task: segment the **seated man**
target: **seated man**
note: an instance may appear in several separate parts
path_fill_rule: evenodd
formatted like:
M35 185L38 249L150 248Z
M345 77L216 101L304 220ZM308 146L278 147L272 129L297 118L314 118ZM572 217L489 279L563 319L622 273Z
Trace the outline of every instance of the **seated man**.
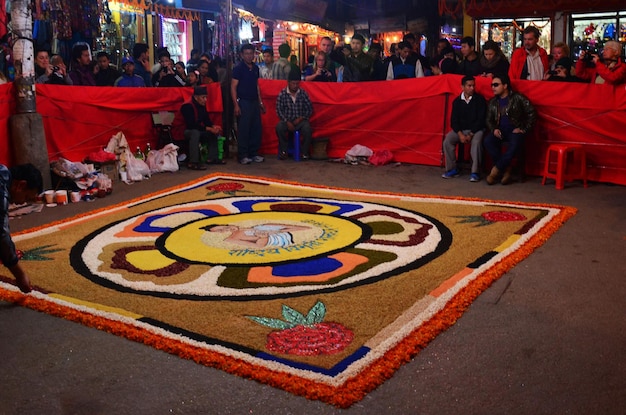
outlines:
M605 83L613 85L617 85L626 83L626 65L621 59L622 46L620 42L614 41L609 41L604 44L602 52L602 59L596 54L589 54L589 52L581 51L580 58L577 62L576 67L576 76L588 82L599 84L600 83Z
M533 127L536 120L536 111L526 96L511 90L509 76L503 74L493 76L491 86L495 96L488 103L486 122L487 127L491 132L485 139L484 144L494 163L492 170L486 180L489 185L493 185L502 174L501 184L509 184L511 180L511 164L514 158L523 147L525 134ZM507 149L502 153L502 144L507 142Z
M29 277L19 264L19 258L10 235L9 224L9 201L18 204L36 200L37 196L42 190L43 182L41 174L32 164L20 165L9 169L5 166L0 164L0 196L2 199L0 205L0 219L2 223L0 226L0 259L3 265L7 267L16 279L16 284L22 292L27 293L32 290Z
M453 102L450 122L452 129L446 136L443 143L443 148L445 156L446 170L442 177L447 179L455 177L459 175L459 171L456 163L456 146L460 143L465 144L470 143L472 163L470 178L471 183L480 181L480 167L482 164L482 141L485 125L486 103L485 99L479 94L475 92L475 79L471 76L464 76L461 81L463 91Z
M276 133L278 137L279 145L279 158L283 160L287 159L288 141L288 133L293 133L298 130L302 136L301 157L304 160L308 160L312 134L312 130L309 120L313 110L312 104L308 95L300 86L301 79L298 71L291 71L288 78L287 87L280 91L277 100L276 109L279 120L280 120L276 126Z
M224 160L218 158L218 143L217 136L223 132L221 126L214 126L206 110L207 90L205 86L195 87L191 102L183 104L181 108L181 113L185 122L184 138L188 141L189 147L189 161L188 168L195 170L205 170L206 168L200 161L200 143L208 144L208 164L225 164Z

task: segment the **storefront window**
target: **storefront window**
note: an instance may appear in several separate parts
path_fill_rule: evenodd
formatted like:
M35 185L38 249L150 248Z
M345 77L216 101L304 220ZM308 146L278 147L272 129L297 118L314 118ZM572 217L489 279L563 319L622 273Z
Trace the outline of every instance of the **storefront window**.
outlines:
M147 43L146 39L144 10L121 3L110 1L105 3L104 12L101 16L101 35L96 42L96 50L109 52L113 63L120 65L123 57L132 54L132 50L135 43Z
M571 21L571 45L573 57L576 60L583 49L594 53L599 53L602 49L605 42L611 40L617 40L623 43L626 41L626 11L620 12L573 14Z
M514 49L522 47L523 29L529 26L535 26L540 30L541 34L538 44L549 52L551 44L551 20L546 18L536 19L525 19L501 19L497 20L491 19L487 19L480 21L480 46L482 47L486 41L492 40L499 44L506 57L510 59Z

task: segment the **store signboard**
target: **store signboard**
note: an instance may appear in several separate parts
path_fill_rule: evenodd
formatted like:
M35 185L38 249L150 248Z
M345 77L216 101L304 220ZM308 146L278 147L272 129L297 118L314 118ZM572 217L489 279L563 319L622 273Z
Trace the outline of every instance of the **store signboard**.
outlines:
M404 31L406 27L405 15L399 15L394 17L376 18L370 20L369 23L371 33L380 33L393 32Z
M285 18L299 19L308 22L320 22L324 19L328 3L327 1L321 0L256 0L256 8L268 12L274 13Z

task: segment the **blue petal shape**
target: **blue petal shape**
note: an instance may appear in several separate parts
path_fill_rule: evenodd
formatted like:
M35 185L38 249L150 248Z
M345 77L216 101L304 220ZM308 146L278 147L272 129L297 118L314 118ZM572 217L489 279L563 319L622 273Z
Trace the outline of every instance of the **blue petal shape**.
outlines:
M253 212L253 206L260 203L286 203L307 202L315 205L324 204L339 207L337 211L331 213L331 215L338 216L343 215L356 210L362 208L362 205L358 203L348 203L326 199L322 199L318 200L306 198L295 198L286 200L282 199L270 199L256 198L252 200L246 200L234 202L233 205L239 209L239 211L243 213L248 212Z
M140 225L136 226L133 230L136 232L150 232L148 233L157 232L166 232L172 229L171 227L152 226L153 222L165 217L172 215L171 211L170 213L152 215L145 219ZM199 213L209 217L220 216L215 210L200 209L188 211L190 212ZM182 211L175 213L183 213Z
M313 276L335 271L343 265L340 261L332 258L325 257L323 258L314 259L306 261L300 261L296 263L273 266L272 275L278 277L309 276Z

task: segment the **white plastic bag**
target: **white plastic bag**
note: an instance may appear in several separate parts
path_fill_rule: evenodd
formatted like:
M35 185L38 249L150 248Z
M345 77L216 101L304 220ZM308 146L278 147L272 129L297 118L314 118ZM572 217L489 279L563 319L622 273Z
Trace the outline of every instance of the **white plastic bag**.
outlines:
M345 162L353 164L357 164L361 161L367 162L367 159L373 154L373 150L365 146L359 144L355 144L351 149L347 151L344 158Z
M147 163L151 173L166 172L174 172L179 170L179 166L177 160L179 147L172 143L169 143L159 150L154 150L150 151L147 157Z
M126 149L125 156L126 161L125 166L126 171L127 175L127 180L132 181L141 181L145 177L149 178L151 175L150 169L146 162L140 159L134 157L130 150Z

